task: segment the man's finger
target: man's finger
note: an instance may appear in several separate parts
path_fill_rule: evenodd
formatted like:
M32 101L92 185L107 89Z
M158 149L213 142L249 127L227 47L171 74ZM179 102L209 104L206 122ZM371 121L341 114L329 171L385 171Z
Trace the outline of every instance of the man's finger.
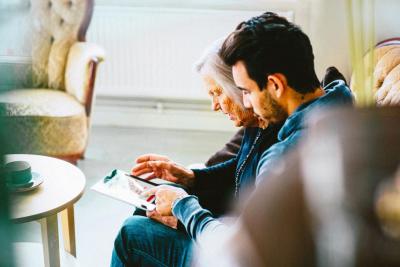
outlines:
M152 218L158 216L158 213L154 210L152 211L146 211L146 216L150 218Z
M144 197L148 197L152 195L156 195L157 191L160 189L158 185L157 187L154 187L141 193L140 195Z
M168 211L170 211L170 209L168 205L168 204L161 203L156 206L156 211L162 216L169 216L172 214Z

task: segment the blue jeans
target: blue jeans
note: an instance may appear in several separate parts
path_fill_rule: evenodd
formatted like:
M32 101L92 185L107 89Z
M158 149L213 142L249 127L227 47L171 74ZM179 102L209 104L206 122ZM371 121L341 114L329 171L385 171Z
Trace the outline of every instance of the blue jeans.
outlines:
M111 267L130 267L163 266L167 267L180 266L190 266L192 255L192 241L188 235L183 231L176 230L143 216L134 215L125 221L116 238L114 245L114 249L112 253Z

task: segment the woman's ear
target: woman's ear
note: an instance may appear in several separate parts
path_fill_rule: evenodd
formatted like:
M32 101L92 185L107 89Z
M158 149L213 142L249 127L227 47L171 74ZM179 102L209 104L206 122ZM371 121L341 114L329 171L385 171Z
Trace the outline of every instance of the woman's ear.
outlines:
M286 82L281 75L277 74L271 74L273 75L268 75L267 79L268 79L269 88L269 92L273 95L278 99L282 97L284 93L285 89Z

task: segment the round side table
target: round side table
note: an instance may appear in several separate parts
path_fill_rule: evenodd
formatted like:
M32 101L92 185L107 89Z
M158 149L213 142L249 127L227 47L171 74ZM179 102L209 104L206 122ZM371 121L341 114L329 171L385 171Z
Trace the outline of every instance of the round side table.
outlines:
M18 223L37 221L41 224L41 230L43 245L44 262L46 267L60 267L60 261L58 227L58 218L57 214L60 213L63 232L64 246L65 250L76 257L75 225L74 222L74 205L80 198L84 191L86 180L84 174L75 166L65 161L50 157L37 155L19 154L12 154L5 157L5 162L18 161L27 161L31 166L33 172L37 172L43 177L44 181L39 187L31 191L17 193L13 193L10 198L11 206L11 218L13 222Z

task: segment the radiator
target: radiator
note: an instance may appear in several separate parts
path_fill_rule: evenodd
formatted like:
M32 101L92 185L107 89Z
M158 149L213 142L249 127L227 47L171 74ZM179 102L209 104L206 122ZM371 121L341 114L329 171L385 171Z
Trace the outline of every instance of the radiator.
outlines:
M179 8L157 8L97 6L88 33L88 41L100 44L105 48L107 55L105 64L101 66L96 83L97 94L105 96L151 97L181 99L207 99L207 94L203 88L201 79L193 69L193 65L207 46L215 40L224 36L231 32L238 23L253 16L261 14L263 11L216 10ZM288 11L282 15L292 18L293 12Z

